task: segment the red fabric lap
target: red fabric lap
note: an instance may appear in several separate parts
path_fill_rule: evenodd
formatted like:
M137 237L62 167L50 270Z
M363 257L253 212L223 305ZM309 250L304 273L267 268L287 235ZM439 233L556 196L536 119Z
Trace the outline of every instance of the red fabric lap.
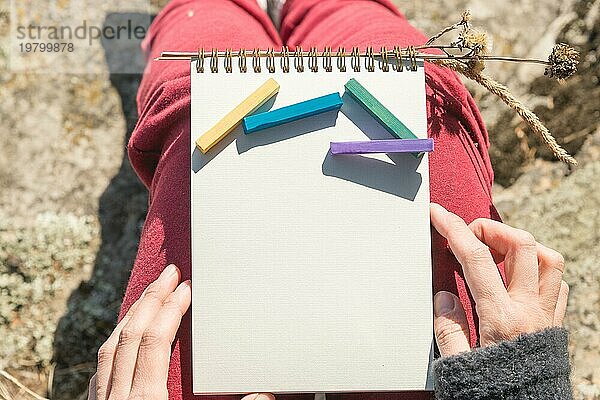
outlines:
M226 49L281 47L281 40L266 16L252 0L219 1L176 0L169 3L153 23L144 44L150 58L138 94L139 120L128 146L130 159L139 176L150 190L150 205L137 256L121 309L121 318L148 284L156 278L168 263L175 263L181 268L184 280L190 277L190 183L189 179L190 117L189 62L156 62L150 60L164 50L180 50L195 51L198 47ZM491 202L490 190L493 176L487 151L489 145L486 131L473 100L455 74L439 67L426 66L428 135L436 140L436 151L430 155L431 200L443 205L469 222L478 217L499 218ZM426 41L424 35L412 27L388 1L334 0L290 0L284 8L281 35L288 45L345 47L386 46L416 44ZM458 294L469 315L472 345L476 339L476 321L471 300L460 271L460 266L437 234L433 234L434 289L451 291ZM174 344L168 382L170 399L191 399L191 330L189 313L184 319ZM421 399L429 397L423 394L344 394L344 400L359 396L361 400L406 399ZM296 395L277 398L308 399L313 395ZM219 400L241 396L218 396ZM327 395L330 400L337 396Z

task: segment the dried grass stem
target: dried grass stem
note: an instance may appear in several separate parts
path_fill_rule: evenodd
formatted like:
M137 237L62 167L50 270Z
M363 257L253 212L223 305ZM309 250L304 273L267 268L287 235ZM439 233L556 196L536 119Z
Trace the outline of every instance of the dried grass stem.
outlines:
M451 69L478 83L497 96L520 116L542 140L559 160L571 165L577 165L577 161L564 149L558 144L556 140L549 131L542 123L539 118L511 93L507 87L499 83L487 75L480 73L475 73L465 64L456 60L431 60L431 62Z
M441 50L444 54L430 54L418 53L418 57L438 65L449 68L478 83L489 91L497 96L521 117L541 139L558 159L570 165L577 165L577 161L563 149L533 111L528 108L510 92L508 88L483 73L485 66L485 61L502 61L541 64L546 66L545 75L559 79L566 79L575 73L579 59L579 53L571 47L562 43L555 45L548 60L544 60L488 55L490 46L486 32L480 29L470 27L471 15L468 10L463 13L460 21L443 29L428 40L423 46L415 47L415 50L436 49ZM433 43L448 33L456 30L459 30L457 39L449 43ZM451 54L450 49L457 50L460 54Z
M39 395L28 388L18 380L7 372L3 370L0 370L0 376L1 376L9 381L15 385L21 390L25 392L29 395L33 397L37 400L48 400L48 399Z

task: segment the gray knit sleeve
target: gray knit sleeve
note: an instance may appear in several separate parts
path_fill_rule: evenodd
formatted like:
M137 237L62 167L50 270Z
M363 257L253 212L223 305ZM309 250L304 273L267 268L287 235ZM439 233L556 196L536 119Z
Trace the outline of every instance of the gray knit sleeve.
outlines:
M439 359L433 362L434 383L437 400L460 400L464 399L475 400L493 400L497 399L512 400L572 400L572 394L570 380L570 369L568 351L568 332L561 328L552 328L540 332L524 335L514 340L500 343L496 345L453 356Z

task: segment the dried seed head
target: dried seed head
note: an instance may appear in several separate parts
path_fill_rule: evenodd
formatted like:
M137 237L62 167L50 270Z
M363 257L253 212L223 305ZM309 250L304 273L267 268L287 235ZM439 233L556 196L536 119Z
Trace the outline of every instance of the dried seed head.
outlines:
M486 32L480 29L474 28L470 28L461 33L460 38L461 44L465 47L473 50L476 55L485 55L489 54L490 48L488 37Z
M544 74L550 77L554 77L558 79L566 79L573 75L576 72L579 61L579 53L573 48L563 43L555 45L548 59L550 65L547 66Z
M470 70L475 74L480 74L485 68L485 61L481 59L476 57L469 60L467 64Z
M467 24L471 21L472 17L471 12L470 10L466 10L462 12L461 23L463 24Z

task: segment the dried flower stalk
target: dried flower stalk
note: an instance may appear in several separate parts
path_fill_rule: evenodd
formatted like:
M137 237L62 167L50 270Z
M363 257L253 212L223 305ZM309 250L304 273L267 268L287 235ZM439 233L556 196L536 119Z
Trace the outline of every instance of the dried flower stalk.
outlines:
M536 132L553 153L556 158L568 164L577 165L577 161L564 149L559 145L553 136L540 120L534 112L529 109L511 93L507 87L499 83L490 77L480 72L475 72L468 68L465 64L455 60L430 60L436 64L453 69L468 78L478 83L497 96L520 116L531 128L535 132Z
M37 400L50 400L46 398L39 395L30 389L28 388L18 380L7 372L3 370L0 370L0 376L6 379L18 387L22 391L26 393L32 397Z
M570 165L577 165L576 160L563 149L533 111L529 109L512 94L508 88L483 73L485 66L485 61L498 61L541 64L545 66L545 75L560 80L566 79L573 75L576 71L579 60L578 52L566 44L556 44L548 60L531 59L508 56L489 55L491 47L486 32L480 29L471 27L471 15L470 11L464 11L460 21L443 29L438 33L432 36L423 46L410 46L400 50L402 57L406 57L411 60L418 59L425 60L446 67L450 68L475 81L497 96L518 114L540 137L558 159ZM183 60L198 59L200 53L192 52L168 52L163 52L156 60ZM435 44L439 39L453 31L458 31L456 39L450 43L442 44ZM256 52L257 57L289 56L288 52L275 52L271 49L270 51ZM357 48L358 56L373 57L395 57L394 51L385 53L360 53ZM202 53L202 60L211 57L232 56L230 52L219 52L215 49L212 53ZM322 56L331 57L331 53L321 52L303 52L300 47L299 54L306 57ZM443 54L433 54L422 50L439 50ZM234 57L246 57L241 52ZM342 57L346 57L344 52Z
M471 15L469 11L464 11L461 21L443 29L417 49L439 49L445 54L441 57L427 54L419 53L420 56L428 61L451 69L478 83L497 96L518 114L544 142L552 152L556 158L570 165L577 165L577 161L563 149L533 111L529 109L511 93L509 89L482 72L485 67L484 60L500 60L518 62L531 62L546 65L544 75L562 80L572 76L576 71L579 60L578 52L566 44L557 44L554 48L547 61L526 59L511 57L489 56L489 46L486 32L470 27ZM436 41L448 33L459 29L458 39L447 45L433 45ZM454 55L450 52L451 49L460 50L463 54Z

